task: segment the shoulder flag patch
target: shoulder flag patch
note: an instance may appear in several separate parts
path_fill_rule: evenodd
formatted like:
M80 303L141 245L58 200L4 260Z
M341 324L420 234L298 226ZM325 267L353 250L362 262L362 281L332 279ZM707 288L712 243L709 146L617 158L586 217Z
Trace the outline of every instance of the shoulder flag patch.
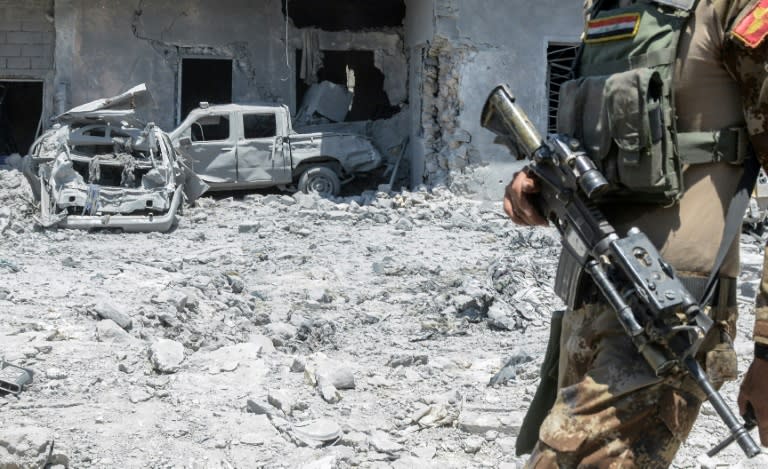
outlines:
M590 20L587 24L585 43L596 43L623 39L632 38L637 34L640 24L640 13L633 13Z
M755 48L761 44L768 35L768 0L761 0L756 2L733 30L733 35L748 47Z

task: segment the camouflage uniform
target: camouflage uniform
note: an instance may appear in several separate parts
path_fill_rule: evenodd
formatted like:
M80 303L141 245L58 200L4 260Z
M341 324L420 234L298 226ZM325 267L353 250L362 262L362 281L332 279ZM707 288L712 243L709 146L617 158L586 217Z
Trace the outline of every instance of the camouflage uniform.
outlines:
M668 467L694 423L704 397L688 377L682 376L657 378L637 352L610 309L594 293L586 306L566 314L561 339L559 389L556 403L540 428L539 439L527 466L538 468L562 467L641 468ZM763 166L768 166L768 38L760 37L763 19L768 23L768 0L701 0L681 40L676 76L676 93L679 131L706 131L746 124ZM726 209L742 170L724 162L687 167L684 173L686 191L678 205L663 208L621 207L607 213L619 232L637 225L646 232L662 253L683 276L706 276L713 263L722 235ZM756 340L768 344L768 278L764 276L759 297L755 330ZM733 335L736 316L736 308L720 306L715 317L721 330ZM738 273L738 242L734 242L720 273L722 277L734 279ZM702 353L714 348L724 348L716 332L702 348ZM725 377L735 374L735 370L717 370ZM718 381L715 370L708 370L713 381ZM733 34L738 27L743 35Z

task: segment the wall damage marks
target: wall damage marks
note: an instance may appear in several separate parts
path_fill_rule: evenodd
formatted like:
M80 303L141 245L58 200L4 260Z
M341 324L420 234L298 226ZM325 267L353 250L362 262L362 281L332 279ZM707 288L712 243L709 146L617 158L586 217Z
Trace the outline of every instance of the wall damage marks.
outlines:
M58 123L34 143L29 156L25 159L24 172L40 205L39 225L46 228L53 227L84 229L120 229L127 232L168 231L175 224L177 212L184 198L191 203L207 188L178 157L167 134L152 123L144 123L135 115L134 102L146 93L146 86L140 85L116 97L99 100L79 106L57 117Z
M425 150L425 182L431 185L444 184L453 187L457 175L463 172L472 163L471 136L468 132L460 128L459 118L462 108L460 96L461 76L461 66L473 49L468 46L456 46L446 39L437 37L425 52L422 88L423 96L421 124L423 129Z

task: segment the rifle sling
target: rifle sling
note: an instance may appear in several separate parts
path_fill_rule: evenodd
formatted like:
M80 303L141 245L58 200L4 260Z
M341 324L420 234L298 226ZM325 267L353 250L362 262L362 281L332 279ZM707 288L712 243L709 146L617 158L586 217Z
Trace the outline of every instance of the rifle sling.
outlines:
M756 158L752 155L745 160L743 173L739 181L735 194L728 207L723 237L713 266L699 302L701 306L705 307L711 303L719 280L719 271L731 246L737 234L741 232L742 221L751 196L760 167Z

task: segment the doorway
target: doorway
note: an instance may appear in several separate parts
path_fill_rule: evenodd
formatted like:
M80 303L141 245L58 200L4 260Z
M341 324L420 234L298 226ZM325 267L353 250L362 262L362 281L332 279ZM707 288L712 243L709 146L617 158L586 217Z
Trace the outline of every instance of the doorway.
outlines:
M43 102L43 83L38 81L0 81L0 157L16 153L26 155L35 139L40 127Z
M181 67L181 90L179 116L179 121L184 120L191 110L199 107L200 102L207 102L211 104L227 104L232 102L232 70L233 64L231 59L191 58L182 58Z

